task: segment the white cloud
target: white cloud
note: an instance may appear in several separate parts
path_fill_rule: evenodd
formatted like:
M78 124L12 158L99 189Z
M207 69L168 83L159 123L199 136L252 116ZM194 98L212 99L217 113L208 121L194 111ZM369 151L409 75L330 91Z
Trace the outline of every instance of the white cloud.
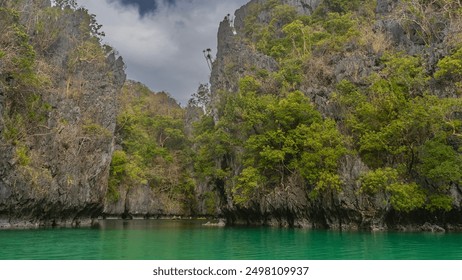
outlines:
M216 41L218 25L225 15L233 12L248 0L213 1L209 0L190 0L176 1L176 5L164 5L161 0L155 13L150 13L140 17L137 7L133 6L124 6L115 1L78 0L79 4L87 8L91 13L96 14L98 22L103 25L103 30L106 34L105 41L119 51L123 57L126 64L128 77L146 84L155 91L167 91L184 105L200 83L208 82L209 70L202 53L203 49L209 48L216 49Z

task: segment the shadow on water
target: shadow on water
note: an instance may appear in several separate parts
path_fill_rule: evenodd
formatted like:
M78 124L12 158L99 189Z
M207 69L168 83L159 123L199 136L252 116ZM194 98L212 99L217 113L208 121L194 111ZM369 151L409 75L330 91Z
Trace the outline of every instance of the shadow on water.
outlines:
M270 259L296 259L329 260L343 259L356 260L415 260L462 259L462 234L458 233L435 234L429 233L367 232L346 232L322 230L286 229L263 227L206 227L202 225L205 221L191 220L104 220L96 228L19 230L0 231L0 259L102 259L141 260L145 259L164 260L185 260Z

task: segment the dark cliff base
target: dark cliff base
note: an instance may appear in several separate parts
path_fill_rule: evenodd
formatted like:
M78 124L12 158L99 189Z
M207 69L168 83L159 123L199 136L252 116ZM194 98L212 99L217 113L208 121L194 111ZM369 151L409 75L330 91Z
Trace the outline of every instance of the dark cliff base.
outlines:
M350 209L339 209L331 210L320 208L313 208L302 213L297 213L274 211L263 213L256 209L235 209L225 211L219 217L210 215L192 215L188 213L137 213L128 211L116 214L104 213L98 204L87 213L80 213L81 217L76 217L74 213L62 213L40 219L19 217L12 218L5 215L0 215L0 229L23 229L65 227L73 228L98 226L99 221L104 220L199 220L215 222L221 220L226 220L226 226L266 226L288 228L322 229L344 231L396 231L419 232L462 232L462 211L454 210L447 212L432 212L421 210L408 213L403 213L392 210L382 213L375 213L375 216L367 216L372 213L361 212Z
M90 227L94 226L98 224L98 219L94 218L74 219L68 219L50 220L40 221L17 219L4 219L0 218L0 230L23 229L53 228L71 228L86 227Z
M278 216L273 213L265 215L247 210L239 210L226 213L227 225L271 226L278 227L303 228L314 229L326 229L344 231L354 231L358 230L363 231L397 231L420 232L462 232L462 213L456 210L446 213L430 213L426 211L415 211L411 213L400 213L393 211L388 212L382 216L371 219L366 219L358 213L353 214L345 212L338 216L316 216L308 214L303 217L298 217L285 213L281 213Z

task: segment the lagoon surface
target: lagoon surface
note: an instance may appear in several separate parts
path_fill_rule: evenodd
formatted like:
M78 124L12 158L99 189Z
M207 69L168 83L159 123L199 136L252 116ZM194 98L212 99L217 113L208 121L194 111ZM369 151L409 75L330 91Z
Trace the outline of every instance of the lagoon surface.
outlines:
M337 260L462 260L462 233L413 233L391 232L347 232L320 230L286 229L263 227L228 227L222 228L201 226L204 221L184 220L132 220L128 221L112 220L104 220L95 228L61 229L8 230L0 231L0 259L23 260L174 260Z

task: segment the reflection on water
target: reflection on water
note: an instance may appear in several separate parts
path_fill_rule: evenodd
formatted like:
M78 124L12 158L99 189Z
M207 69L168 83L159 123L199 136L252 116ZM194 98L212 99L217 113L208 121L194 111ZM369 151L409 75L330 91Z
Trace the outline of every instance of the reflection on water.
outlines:
M179 221L161 220L135 220L129 221L107 220L101 222L97 228L67 229L52 229L0 231L0 259L131 259L135 260L148 259L256 259L352 259L356 260L367 259L371 260L378 259L462 259L462 234L400 233L392 233L348 232L258 227L230 227L222 228L201 226L204 221L186 220Z

